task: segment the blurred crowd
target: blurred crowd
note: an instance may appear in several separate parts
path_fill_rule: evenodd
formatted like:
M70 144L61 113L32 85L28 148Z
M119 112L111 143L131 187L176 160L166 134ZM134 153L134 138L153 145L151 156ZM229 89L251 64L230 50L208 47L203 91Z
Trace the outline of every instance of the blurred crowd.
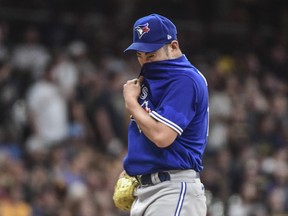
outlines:
M122 169L122 162L126 149L127 126L129 121L122 98L122 87L127 79L137 77L140 67L134 55L122 53L131 40L134 19L147 13L143 8L154 8L153 12L159 12L174 20L178 28L180 46L192 64L199 68L208 81L210 96L210 117L209 138L204 159L204 169L200 175L206 188L208 209L208 216L279 216L288 215L288 105L287 97L288 91L288 5L280 0L274 1L240 0L233 3L224 0L208 1L212 4L207 7L198 2L171 1L170 10L163 10L164 1L155 1L152 6L147 2L126 0L122 5L117 1L107 1L95 14L89 4L78 8L82 13L73 14L73 5L77 9L77 4L73 0L69 8L72 12L60 13L61 6L48 20L43 11L41 16L33 10L36 20L31 20L31 15L21 21L10 16L0 19L0 216L128 216L115 208L112 198L115 183ZM171 7L179 7L178 13L171 13ZM7 8L17 0L5 2ZM32 5L38 1L27 1ZM45 9L50 8L42 2Z

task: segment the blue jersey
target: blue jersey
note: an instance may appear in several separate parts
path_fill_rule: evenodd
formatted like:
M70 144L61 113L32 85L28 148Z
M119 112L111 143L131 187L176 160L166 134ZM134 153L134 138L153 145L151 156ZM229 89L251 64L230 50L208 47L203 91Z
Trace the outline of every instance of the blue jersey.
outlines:
M148 63L144 64L140 73L144 78L141 88L141 93L138 100L139 104L156 120L170 127L178 133L177 137L171 145L165 148L159 148L144 135L137 125L136 121L131 118L128 130L128 149L127 154L124 159L124 168L127 173L132 176L152 173L167 170L174 170L193 169L200 172L203 168L202 163L202 156L207 143L209 114L208 101L208 92L207 83L204 77L187 59L184 54L180 58Z

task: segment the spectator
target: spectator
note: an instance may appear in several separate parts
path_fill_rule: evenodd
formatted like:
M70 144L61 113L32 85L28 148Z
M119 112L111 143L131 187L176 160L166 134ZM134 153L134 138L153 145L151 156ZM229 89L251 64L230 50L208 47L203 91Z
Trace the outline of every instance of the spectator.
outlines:
M52 73L55 66L52 62L47 68L42 78L33 84L29 89L27 96L27 101L30 120L31 129L32 131L30 136L27 141L27 151L34 155L33 152L41 152L46 153L51 147L61 143L67 137L68 131L68 114L67 105L65 99L60 92L59 88L55 83L52 77Z
M13 48L12 53L11 60L13 65L15 69L19 71L19 73L26 73L34 79L40 78L45 71L46 65L51 58L50 54L47 48L41 43L39 30L33 26L29 26L24 32L23 39L22 43L18 44Z
M30 205L24 201L23 197L23 191L22 193L23 188L19 186L15 185L13 185L13 186L6 189L7 193L7 197L3 199L3 197L0 201L0 212L1 216L12 216L10 215L19 216L32 216L32 209Z

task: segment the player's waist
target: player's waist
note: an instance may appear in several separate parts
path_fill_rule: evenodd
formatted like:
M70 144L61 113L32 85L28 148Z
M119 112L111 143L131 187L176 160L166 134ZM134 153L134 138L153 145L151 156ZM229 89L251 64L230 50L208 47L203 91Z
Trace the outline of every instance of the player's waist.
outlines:
M161 183L161 182L170 181L192 181L196 179L200 178L200 173L194 170L190 169L188 170L175 170L163 171L150 174L138 175L137 174L136 178L139 182L141 186L149 186Z

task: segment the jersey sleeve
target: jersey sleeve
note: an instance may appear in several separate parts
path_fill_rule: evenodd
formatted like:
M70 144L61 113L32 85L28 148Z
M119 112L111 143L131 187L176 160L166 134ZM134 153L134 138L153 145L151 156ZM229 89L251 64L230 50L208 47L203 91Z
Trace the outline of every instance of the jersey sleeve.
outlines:
M185 76L180 76L174 80L167 86L162 98L159 103L155 108L150 114L154 118L158 121L162 122L176 131L180 136L183 131L188 125L193 118L195 114L195 107L197 90L196 85L194 81L191 77Z

